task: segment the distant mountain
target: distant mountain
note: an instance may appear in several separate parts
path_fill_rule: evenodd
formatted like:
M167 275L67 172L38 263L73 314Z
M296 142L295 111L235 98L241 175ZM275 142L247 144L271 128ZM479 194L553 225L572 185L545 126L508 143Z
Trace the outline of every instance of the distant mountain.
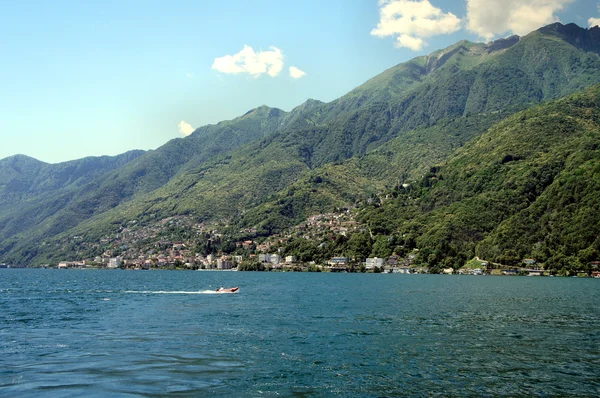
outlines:
M0 205L13 204L23 200L29 200L40 195L46 195L57 191L79 187L109 172L122 167L131 161L142 155L145 151L131 151L120 155L112 157L105 156L99 157L90 157L58 164L48 164L23 155L16 155L0 160Z
M0 239L6 239L33 227L32 239L57 234L78 225L82 221L102 213L130 200L136 195L142 195L161 187L182 171L201 164L206 160L258 138L275 130L285 115L283 111L263 106L250 111L243 116L233 120L199 128L189 137L172 140L155 151L137 152L121 155L123 159L132 160L104 170L100 165L89 167L90 175L81 175L76 171L91 165L96 160L92 158L34 169L30 166L27 174L19 174L19 178L13 178L5 196L16 199L0 213ZM54 180L71 182L76 177L73 189L52 190ZM13 163L9 157L1 174L14 175L16 168L9 166ZM37 196L30 198L25 194L34 192Z
M77 233L91 240L113 233L128 221L150 224L166 217L182 214L195 217L200 221L227 220L240 225L256 227L261 234L274 233L299 221L311 213L348 205L409 180L420 179L433 165L444 163L449 156L511 114L538 104L560 98L600 82L600 29L583 29L573 25L554 24L522 37L511 37L486 44L462 42L389 69L331 103L310 100L289 112L263 106L252 110L237 119L197 129L190 137L173 140L154 151L132 155L118 167L99 167L95 174L78 173L63 165L64 173L44 186L40 172L45 166L32 159L0 160L0 196L6 205L0 205L0 261L38 262L58 256L49 243Z

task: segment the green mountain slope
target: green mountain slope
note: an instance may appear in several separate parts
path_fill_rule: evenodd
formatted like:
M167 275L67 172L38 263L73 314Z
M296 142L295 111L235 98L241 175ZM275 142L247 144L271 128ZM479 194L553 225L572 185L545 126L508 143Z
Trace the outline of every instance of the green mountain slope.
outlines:
M262 233L271 233L297 222L310 213L348 205L405 181L423 175L431 165L443 162L450 154L511 113L553 99L600 82L599 30L555 24L520 38L514 37L486 44L463 42L390 69L339 99L327 104L311 100L287 113L277 109L260 107L237 119L201 128L189 137L172 141L157 150L148 152L117 169L45 198L11 202L13 211L0 214L0 258L15 261L37 261L52 252L48 245L41 249L38 242L85 234L92 240L116 232L127 220L151 224L164 217L183 214L202 220L227 219L245 226L258 226Z
M283 111L263 106L252 110L243 116L230 121L203 127L197 130L189 137L173 140L156 150L137 155L129 162L122 162L121 167L113 167L105 173L101 167L92 167L89 175L80 178L70 162L44 167L23 176L21 185L31 191L37 189L36 196L29 198L22 193L17 198L13 193L11 206L6 206L5 214L0 213L0 240L7 239L31 228L36 228L27 237L33 241L40 237L53 235L68 230L84 220L107 211L130 200L135 196L151 192L161 187L182 171L198 166L210 158L266 135L276 130L287 114ZM58 175L68 179L76 179L77 183L69 189L53 190L47 188ZM91 162L80 160L78 164L86 165ZM7 164L13 163L10 159L2 161Z
M99 157L90 157L58 164L48 164L23 155L16 155L0 160L0 206L18 203L23 200L29 200L40 195L46 195L59 190L70 189L81 186L92 180L100 177L106 173L122 167L143 154L145 151L131 151L120 155L112 157L105 156Z
M408 248L419 248L419 260L432 266L461 266L476 254L483 259L514 266L524 258L534 258L551 268L580 267L597 258L600 247L600 193L600 151L600 85L585 92L511 116L465 146L442 167L433 167L417 186L394 191L396 198L379 206L373 206L359 217L374 232L393 235Z

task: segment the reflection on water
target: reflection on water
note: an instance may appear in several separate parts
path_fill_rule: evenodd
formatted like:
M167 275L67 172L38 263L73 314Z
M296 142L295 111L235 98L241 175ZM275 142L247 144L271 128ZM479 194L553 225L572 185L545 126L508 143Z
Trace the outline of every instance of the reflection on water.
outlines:
M223 396L313 396L509 395L600 396L600 312L595 309L600 297L599 281L582 279L446 276L230 273L19 270L0 270L0 395L13 396L200 395ZM215 294L215 289L220 286L241 286L238 294Z

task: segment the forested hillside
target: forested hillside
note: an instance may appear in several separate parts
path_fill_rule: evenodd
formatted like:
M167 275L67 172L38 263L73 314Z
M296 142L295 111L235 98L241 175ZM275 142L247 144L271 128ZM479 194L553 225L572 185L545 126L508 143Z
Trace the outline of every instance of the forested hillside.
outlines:
M420 260L433 264L458 264L474 253L479 242L480 255L504 261L506 256L523 256L531 243L524 233L519 248L506 248L499 243L504 235L495 236L495 226L502 221L509 232L524 226L499 216L516 214L537 202L542 191L525 192L515 176L508 204L497 208L472 193L489 194L501 202L500 193L487 190L487 184L504 184L503 170L531 158L536 173L552 175L552 182L562 169L557 165L543 163L544 154L531 147L528 155L515 151L500 154L499 166L493 161L481 163L493 153L491 146L473 164L460 159L487 138L494 142L505 131L514 129L515 118L541 119L542 109L565 106L560 120L583 122L573 98L582 98L589 102L594 94L588 93L542 108L536 106L600 83L600 28L584 29L571 25L553 24L521 38L513 37L486 44L463 42L390 69L330 104L311 100L289 112L262 106L234 120L198 129L189 137L174 140L152 152L124 154L122 163L81 174L66 167L54 183L42 183L39 176L44 165L32 159L23 160L18 172L4 165L16 160L4 159L0 165L0 188L6 211L0 207L0 261L40 263L69 255L70 246L62 244L76 235L91 243L117 233L128 223L147 226L169 217L181 215L203 222L218 222L255 231L257 237L284 231L312 214L369 203L385 194L400 197L396 202L361 210L360 221L370 227L370 236L393 236L398 247L422 247ZM522 143L511 135L515 148L526 148L543 133L528 125L522 132ZM483 217L480 223L469 222L473 230L440 223L440 219L469 220L470 211ZM468 185L480 180L462 178L469 173L476 175L484 170L489 179L482 187ZM554 260L553 246L541 245L540 249ZM554 122L542 120L543 132L555 136L549 129ZM97 255L98 246L76 255ZM458 213L451 217L443 211L455 208ZM563 154L551 144L555 159ZM430 242L447 242L439 248ZM560 252L572 257L572 249ZM512 117L516 112L536 107ZM408 235L410 244L401 243Z
M389 192L393 199L372 205L364 209L359 218L373 234L392 237L400 252L416 248L420 250L417 260L432 266L458 268L474 256L507 265L516 265L524 258L534 258L551 269L583 269L597 259L600 248L600 173L600 86L552 103L521 112L502 121L458 151L443 165L435 166L417 183L406 188L399 187Z

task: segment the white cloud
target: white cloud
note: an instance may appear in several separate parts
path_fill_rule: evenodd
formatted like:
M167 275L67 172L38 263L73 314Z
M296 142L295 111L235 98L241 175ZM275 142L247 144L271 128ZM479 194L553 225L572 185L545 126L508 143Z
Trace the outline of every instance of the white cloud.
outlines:
M408 35L404 34L400 35L397 39L397 45L400 47L405 47L410 49L414 51L416 51L420 50L423 46L424 42L422 39Z
M179 131L182 135L187 136L188 136L193 133L195 129L188 123L182 120L178 125Z
M223 73L232 74L247 73L255 77L258 77L265 73L272 77L279 75L283 68L283 54L280 49L270 46L270 50L255 52L252 47L245 45L243 49L236 54L223 56L215 59L211 68Z
M379 0L380 12L380 19L376 28L371 31L371 35L381 38L391 36L396 38L396 45L399 47L406 47L416 51L421 49L425 43L423 39L438 35L453 33L461 29L461 20L452 13L445 13L439 8L433 6L429 0Z
M592 17L588 19L588 23L590 28L597 26L600 26L600 18L596 18ZM600 3L597 8L600 13Z
M305 72L294 66L291 66L289 69L290 76L295 79L298 79L303 77L307 74Z
M467 29L490 41L495 36L506 34L508 32L520 35L525 35L545 25L559 21L556 13L575 0L467 0Z

